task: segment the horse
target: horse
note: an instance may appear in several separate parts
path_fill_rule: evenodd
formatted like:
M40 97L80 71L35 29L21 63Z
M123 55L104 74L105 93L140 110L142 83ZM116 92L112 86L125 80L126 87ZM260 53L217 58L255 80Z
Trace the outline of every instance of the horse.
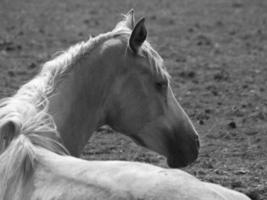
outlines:
M56 135L55 123L47 118L47 112L41 112L31 116L17 129L18 133L0 155L0 200L83 200L87 199L104 200L152 200L242 200L250 200L244 194L228 189L216 184L204 182L179 169L168 169L159 167L144 163L125 161L88 161L68 155L68 151L60 141L58 141Z
M144 18L135 23L134 11L130 10L113 30L88 39L72 46L53 59L45 63L38 74L34 78L24 85L11 97L3 99L0 103L0 142L0 149L5 149L17 134L23 120L42 111L48 112L46 120L54 121L57 132L54 136L57 140L62 142L72 156L79 156L92 133L103 125L108 125L115 130L131 138L138 144L167 157L167 164L173 168L185 167L197 159L199 150L199 136L193 124L174 96L170 83L170 76L166 69L163 59L147 40L147 31ZM13 111L21 113L19 118Z

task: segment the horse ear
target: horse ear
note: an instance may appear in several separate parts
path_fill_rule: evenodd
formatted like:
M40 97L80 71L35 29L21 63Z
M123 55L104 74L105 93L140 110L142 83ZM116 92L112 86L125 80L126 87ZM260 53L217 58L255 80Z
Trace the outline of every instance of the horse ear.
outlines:
M139 49L143 43L146 39L147 35L147 30L144 23L145 22L145 18L141 18L135 26L131 34L129 41L129 45L132 51L137 54Z
M18 129L14 121L8 121L1 126L3 127L0 127L0 150L6 149L6 148L12 140L17 134L18 133Z
M134 28L135 24L135 22L134 9L130 9L132 10L129 10L127 14L125 16L125 25L132 30Z

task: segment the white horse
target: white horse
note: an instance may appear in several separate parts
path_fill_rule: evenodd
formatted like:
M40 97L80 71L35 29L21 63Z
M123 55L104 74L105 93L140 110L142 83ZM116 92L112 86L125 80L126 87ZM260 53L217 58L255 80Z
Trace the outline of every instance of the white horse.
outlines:
M86 200L90 199L97 200L172 200L250 200L245 195L218 185L201 181L187 173L177 169L166 169L147 164L137 162L117 161L88 161L65 155L66 151L62 144L55 140L52 136L56 134L51 128L53 126L52 122L46 121L46 125L43 121L46 115L42 113L31 118L18 130L19 135L14 138L6 149L0 156L0 200Z
M187 115L175 99L170 84L169 75L166 70L162 59L146 40L147 33L143 18L136 25L132 9L117 25L112 31L98 36L87 41L76 44L54 59L44 64L39 74L32 80L20 88L14 96L3 100L0 104L0 137L0 149L6 147L12 139L17 134L22 121L41 111L47 112L47 120L55 121L55 126L51 128L56 130L58 134L54 137L62 141L67 150L74 156L79 156L83 148L94 130L103 125L108 124L114 129L130 137L136 142L141 145L166 156L170 167L180 167L188 165L198 157L199 143L198 134Z
M47 63L40 74L28 84L24 85L14 97L3 100L1 104L0 115L1 152L0 157L0 200L83 200L87 199L104 200L132 199L155 200L249 200L249 198L242 194L215 184L203 182L180 170L165 169L147 164L135 162L111 161L87 161L68 156L68 151L60 141L60 136L64 138L64 132L58 133L57 127L64 127L60 123L59 116L66 117L75 120L82 120L85 124L83 128L70 125L77 125L78 121L67 126L73 131L73 139L81 137L85 140L88 136L79 133L90 126L85 122L87 118L96 121L91 115L82 115L77 119L72 107L65 107L65 103L71 101L66 105L77 105L77 111L84 114L89 110L78 110L88 106L87 100L92 104L98 105L97 99L87 99L87 87L74 87L69 83L84 83L88 74L80 73L80 78L72 73L63 73L61 67L55 68L53 64ZM151 54L160 59L147 43L143 41L145 29L142 19L136 26L131 34L124 30L125 23L130 23L128 18L111 33L107 34L109 39L103 39L102 44L96 47L95 53L111 57L112 63L116 60L121 71L115 74L111 73L105 74L104 79L109 75L119 75L118 79L110 79L115 82L108 82L108 85L114 85L103 108L112 110L107 117L107 122L120 130L124 130L129 135L145 146L157 149L164 149L168 153L168 144L174 144L170 141L156 141L163 138L180 138L188 145L187 150L173 155L179 156L189 152L196 152L196 133L190 121L175 101L168 83L155 82L154 78L161 81L168 81L166 72L155 62L154 57L147 56ZM153 120L136 134L138 124L134 121L132 126L128 120L137 120L138 113L130 107L128 103L136 108L135 102L137 98L140 107L137 112L152 111L142 106L139 98L144 101L144 105L150 107L144 94L152 94L145 90L148 86L153 91L155 100L150 102L156 113L164 113L158 120ZM105 66L112 71L115 66L109 64L105 59L101 61L95 54L91 57L92 51L89 55L90 59L99 64L103 62L99 67ZM83 51L80 62L76 68L77 72L84 69L89 61L87 57L87 51ZM76 102L71 94L70 89L76 94L79 90L83 94L85 99ZM132 101L124 87L138 92L139 96L134 96ZM189 136L168 136L184 129ZM59 74L69 76L69 78L62 78L62 83L56 78ZM69 94L66 99L61 99L61 105L57 100L63 94ZM173 125L171 116L178 120L178 125ZM52 109L49 105L50 101L59 106ZM172 153L181 147L170 147ZM77 51L78 46L69 50L69 53ZM62 60L66 61L64 56L57 58L58 63ZM153 129L157 137L148 134ZM99 70L87 67L92 73ZM148 57L150 62L154 65L147 65ZM186 155L184 163L190 160ZM143 125L142 120L146 120L146 116L139 122ZM140 79L140 70L144 73ZM126 80L120 77L128 75ZM92 108L93 112L100 107ZM51 112L57 120L53 120ZM77 128L78 136L73 128ZM163 131L167 136L162 137ZM86 106L79 105L86 102ZM86 42L79 45L88 45ZM59 111L64 110L66 115ZM122 51L125 56L121 58ZM53 93L54 88L58 93ZM158 148L155 144L161 144ZM101 95L106 93L102 90ZM122 30L118 27L124 26ZM98 78L94 77L96 83ZM58 110L53 112L47 110ZM169 131L175 129L174 133ZM174 108L174 112L169 108ZM60 89L56 88L55 83ZM167 112L170 116L166 117ZM46 95L55 94L54 96ZM176 141L180 145L184 145Z

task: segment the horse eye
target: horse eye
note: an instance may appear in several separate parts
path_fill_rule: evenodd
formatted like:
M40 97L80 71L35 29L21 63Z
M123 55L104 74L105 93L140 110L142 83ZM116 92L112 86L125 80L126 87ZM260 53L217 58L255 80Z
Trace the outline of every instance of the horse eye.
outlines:
M168 84L167 82L156 82L155 85L156 89L161 92L162 92L166 91Z

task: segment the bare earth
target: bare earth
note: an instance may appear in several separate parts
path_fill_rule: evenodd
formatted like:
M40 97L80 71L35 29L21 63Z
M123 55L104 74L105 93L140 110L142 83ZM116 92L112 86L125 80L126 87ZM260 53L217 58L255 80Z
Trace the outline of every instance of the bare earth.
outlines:
M79 41L87 39L89 35L94 35L110 30L120 18L120 13L125 13L131 8L135 8L137 17L146 16L150 39L153 45L165 59L169 71L173 78L173 85L176 96L195 124L201 136L201 151L197 162L184 169L202 179L221 184L249 194L253 199L262 200L267 199L267 26L267 1L261 0L164 0L148 0L144 1L118 0L114 1L94 0L87 1L57 0L0 0L0 98L4 97L12 94L24 83L36 74L41 64L51 58L55 52L62 50ZM83 158L90 159L117 159L147 162L162 166L166 166L164 158L137 146L127 138L110 130L102 129L94 135L84 150Z

